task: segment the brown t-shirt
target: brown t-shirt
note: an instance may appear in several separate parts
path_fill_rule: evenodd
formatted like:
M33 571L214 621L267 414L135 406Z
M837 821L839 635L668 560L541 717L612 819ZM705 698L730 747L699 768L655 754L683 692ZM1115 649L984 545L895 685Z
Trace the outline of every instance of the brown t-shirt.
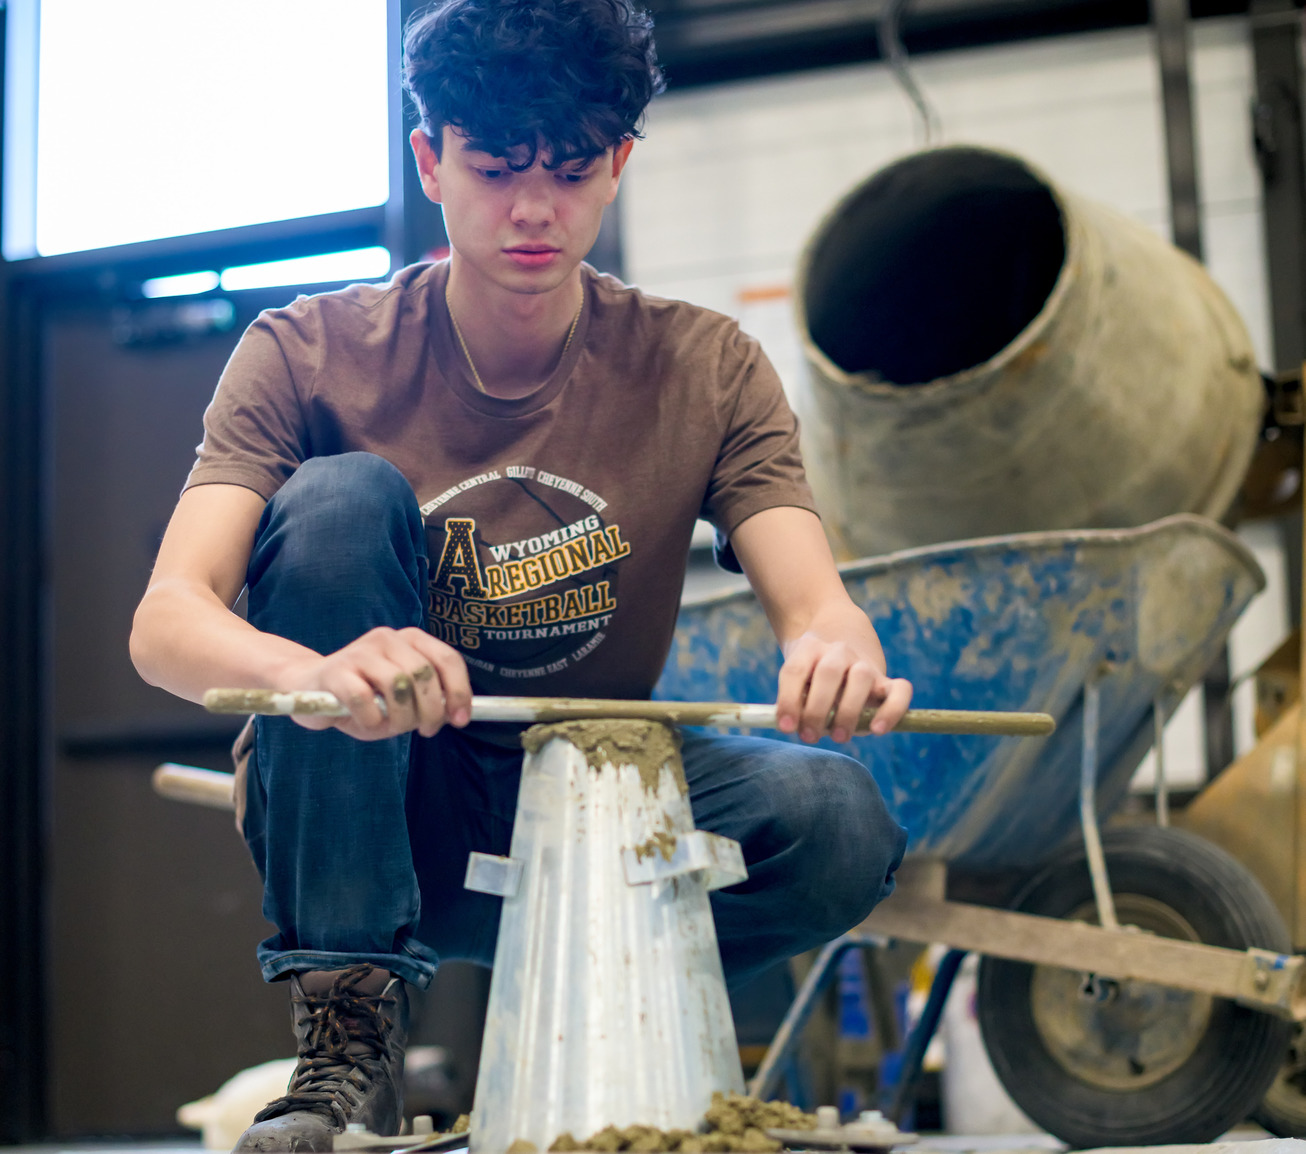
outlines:
M755 342L724 316L684 303L647 296L583 265L584 304L573 339L552 377L527 397L507 401L482 394L474 385L443 304L447 263L406 267L387 284L354 286L260 314L235 349L204 419L205 435L187 484L238 483L269 499L306 458L364 449L393 462L414 488L426 522L430 561L429 631L463 652L476 693L646 697L657 680L670 643L695 518L707 517L726 537L748 516L775 505L814 508L799 457L797 428L775 372Z

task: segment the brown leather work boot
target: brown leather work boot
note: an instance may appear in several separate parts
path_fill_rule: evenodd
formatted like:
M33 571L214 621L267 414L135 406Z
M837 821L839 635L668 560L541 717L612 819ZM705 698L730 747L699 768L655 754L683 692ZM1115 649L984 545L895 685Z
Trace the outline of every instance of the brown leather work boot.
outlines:
M235 1152L331 1152L334 1137L350 1123L362 1123L371 1133L397 1135L403 1111L403 1062L408 1020L408 1003L402 980L393 976L379 993L363 993L374 967L361 964L338 972L323 993L306 993L299 974L290 978L293 1026L298 1040L298 1064L285 1094L261 1110L235 1146Z

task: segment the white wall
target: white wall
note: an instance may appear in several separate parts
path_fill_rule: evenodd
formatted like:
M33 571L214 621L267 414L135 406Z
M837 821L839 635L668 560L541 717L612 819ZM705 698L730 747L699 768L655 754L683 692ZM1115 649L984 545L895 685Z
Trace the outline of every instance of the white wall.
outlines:
M827 208L856 182L923 143L913 109L882 64L867 64L669 94L654 102L645 140L636 146L623 191L623 229L628 278L651 293L683 298L735 315L761 339L785 380L798 371L800 356L785 294L802 246ZM1169 225L1159 78L1149 29L1128 29L926 56L912 61L917 80L940 115L944 143L976 143L1015 151L1071 191L1109 203L1168 236ZM1242 17L1197 22L1193 29L1193 64L1204 235L1208 267L1246 320L1262 364L1268 364L1270 343L1258 180L1248 120L1254 81L1248 25ZM1278 645L1287 624L1282 551L1273 528L1255 525L1244 533L1271 577L1270 589L1249 610L1231 638L1235 676L1249 670ZM1182 783L1202 775L1200 708L1191 700L1170 724L1166 738L1167 773ZM1238 748L1252 743L1250 684L1237 697ZM1139 779L1150 778L1150 758Z
M654 102L645 140L637 144L624 186L623 225L628 277L647 290L737 313L740 290L789 282L801 247L826 209L857 181L921 144L913 110L883 65L867 64L669 94ZM1015 151L1072 191L1107 202L1167 234L1168 215L1158 78L1148 30L1131 29L920 57L913 64L919 82L941 116L944 143L977 143ZM1209 266L1249 324L1258 352L1266 361L1269 347L1257 175L1250 142L1251 54L1246 20L1235 18L1198 22L1193 29L1201 189Z

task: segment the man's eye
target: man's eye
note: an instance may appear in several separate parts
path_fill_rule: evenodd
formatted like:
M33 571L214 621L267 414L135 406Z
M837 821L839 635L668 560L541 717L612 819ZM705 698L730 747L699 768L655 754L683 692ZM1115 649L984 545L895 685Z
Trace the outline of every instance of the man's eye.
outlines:
M589 173L579 172L561 173L564 182L571 184L577 184L582 182L588 177Z
M483 177L488 180L495 180L501 177L504 171L500 169L481 169L480 172Z

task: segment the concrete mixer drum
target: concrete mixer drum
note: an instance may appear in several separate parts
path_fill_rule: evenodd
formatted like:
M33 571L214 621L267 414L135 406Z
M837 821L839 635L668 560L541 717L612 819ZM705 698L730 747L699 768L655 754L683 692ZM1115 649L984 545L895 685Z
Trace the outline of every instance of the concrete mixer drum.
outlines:
M1067 192L1015 156L973 147L948 147L911 155L872 175L841 200L813 234L800 264L796 294L798 321L811 373L795 385L808 469L837 552L847 559L951 540L1033 530L1131 527L1180 511L1222 517L1234 500L1255 446L1264 401L1250 339L1233 307L1199 264L1131 218Z

